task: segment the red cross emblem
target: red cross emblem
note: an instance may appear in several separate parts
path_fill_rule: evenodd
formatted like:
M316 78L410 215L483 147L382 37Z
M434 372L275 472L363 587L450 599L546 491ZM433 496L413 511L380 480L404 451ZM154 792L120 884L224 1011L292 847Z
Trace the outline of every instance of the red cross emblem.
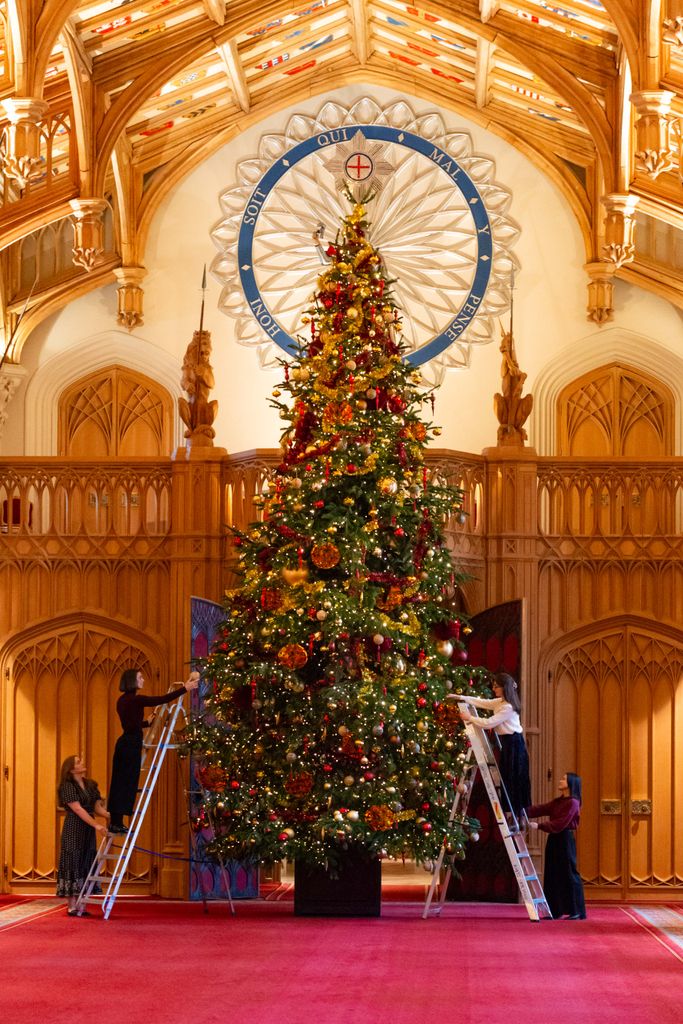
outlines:
M346 159L344 167L346 175L354 181L362 181L366 180L373 174L374 168L374 164L370 157L362 153L356 152Z

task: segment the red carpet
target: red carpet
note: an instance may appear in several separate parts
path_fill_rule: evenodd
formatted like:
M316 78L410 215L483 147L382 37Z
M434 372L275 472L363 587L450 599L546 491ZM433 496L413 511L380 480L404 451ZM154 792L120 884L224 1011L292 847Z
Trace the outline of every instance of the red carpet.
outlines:
M32 897L20 895L0 894L0 911L7 907L18 904L28 902Z
M76 920L57 912L0 933L0 955L3 965L0 1018L14 1024L109 1024L118 1020L131 1024L421 1024L580 1024L678 1024L683 1014L683 957L662 943L633 916L616 907L590 907L588 921L529 923L522 907L503 905L447 905L441 919L420 920L421 906L389 903L380 919L294 919L291 902L240 903L234 919L224 904L213 905L205 916L200 905L120 901L109 923L98 917Z

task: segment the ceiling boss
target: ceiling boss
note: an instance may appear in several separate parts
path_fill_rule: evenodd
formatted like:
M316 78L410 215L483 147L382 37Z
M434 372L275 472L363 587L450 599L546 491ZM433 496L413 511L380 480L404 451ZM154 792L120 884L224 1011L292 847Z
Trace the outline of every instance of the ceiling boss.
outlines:
M439 114L415 115L403 100L384 109L367 97L348 108L327 102L317 117L292 116L284 134L263 136L258 159L241 162L237 170L244 183L221 194L224 217L211 232L219 251L211 269L223 286L220 307L237 321L237 341L257 348L263 365L272 365L278 356L297 353L301 314L307 305L332 231L348 211L347 194L369 203L370 241L378 248L392 279L398 306L402 307L407 361L422 368L423 375L438 384L446 367L468 366L471 346L492 341L496 319L509 308L512 270L518 265L512 251L520 230L508 216L511 194L495 182L493 161L473 153L469 134L447 131Z

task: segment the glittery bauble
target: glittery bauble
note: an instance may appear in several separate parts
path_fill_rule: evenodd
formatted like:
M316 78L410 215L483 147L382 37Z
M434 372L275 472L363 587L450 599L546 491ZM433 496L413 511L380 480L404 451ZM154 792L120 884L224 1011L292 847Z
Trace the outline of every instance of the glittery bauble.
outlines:
M328 542L329 543L319 544L314 546L311 552L311 560L318 568L327 569L331 568L337 565L340 559L340 553L339 549L335 544Z
M207 766L198 768L196 772L197 778L203 788L212 791L223 791L227 782L227 773L221 767L215 766Z
M290 774L286 779L284 785L285 789L290 795L302 797L309 793L313 785L313 775L305 771Z
M460 715L459 710L455 702L440 703L435 711L435 717L440 727L448 734L452 735L460 725Z
M275 589L264 588L261 595L261 604L263 609L269 611L274 611L279 608L282 602L282 597L279 590Z
M396 817L393 811L386 805L372 805L365 813L364 820L373 831L386 831L394 827L396 823Z
M288 668L295 670L304 666L308 660L308 656L304 647L299 644L294 643L283 646L278 652L278 661Z
M394 478L389 477L380 479L378 486L381 492L385 494L395 494L398 489L398 483Z

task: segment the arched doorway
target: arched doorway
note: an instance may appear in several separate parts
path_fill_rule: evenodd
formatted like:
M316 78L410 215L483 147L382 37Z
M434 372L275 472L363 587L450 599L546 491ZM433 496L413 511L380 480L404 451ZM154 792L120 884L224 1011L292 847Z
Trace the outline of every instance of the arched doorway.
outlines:
M97 780L105 797L114 743L120 730L115 710L120 674L124 667L139 666L151 683L160 677L160 658L147 641L101 619L72 616L37 626L15 638L0 654L3 689L3 744L6 765L4 858L6 891L52 892L63 813L57 811L56 786L60 764L68 756L77 752L85 758L89 776ZM138 891L151 892L153 875L149 857L133 856L129 876ZM146 820L139 844L152 849L153 820Z
M619 899L662 898L683 893L683 807L680 796L680 780L683 776L683 633L657 629L653 623L627 615L569 636L545 660L548 695L547 721L550 743L546 742L552 792L566 770L578 771L584 782L584 802L579 838L579 865L589 891L598 897Z

